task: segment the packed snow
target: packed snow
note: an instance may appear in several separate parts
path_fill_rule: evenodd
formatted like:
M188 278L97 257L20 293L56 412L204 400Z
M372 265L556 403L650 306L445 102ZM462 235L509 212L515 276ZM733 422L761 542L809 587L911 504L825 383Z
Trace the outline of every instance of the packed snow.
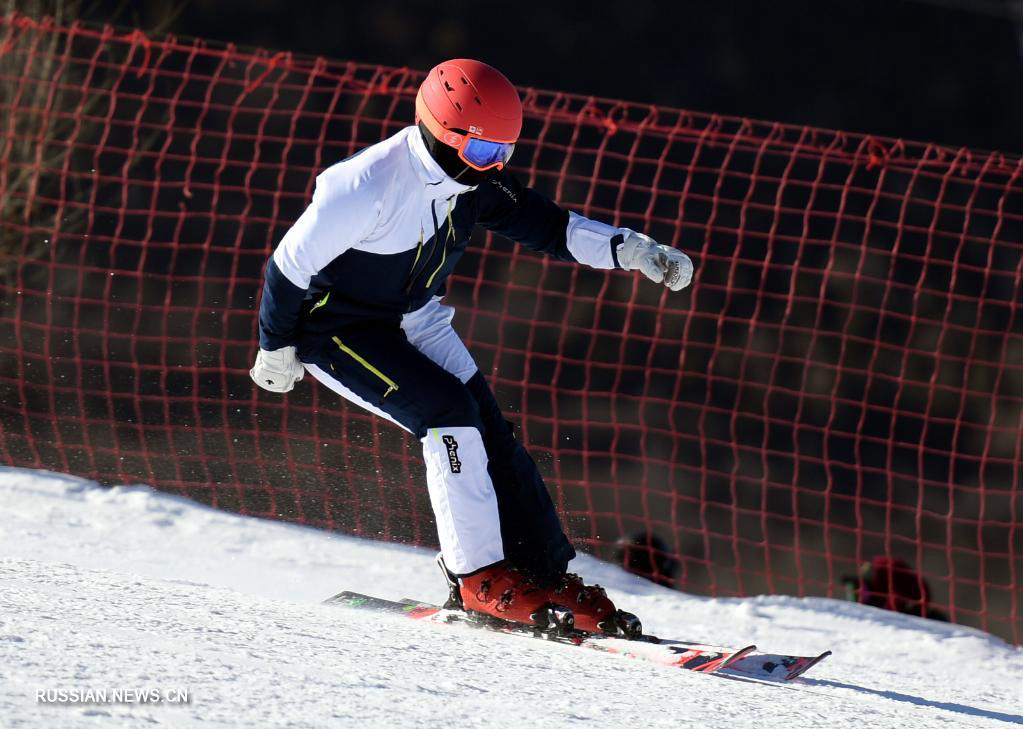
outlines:
M571 568L606 586L618 605L639 614L650 633L726 645L756 644L766 652L813 654L831 648L835 655L792 684L778 684L685 672L550 643L465 628L419 624L403 618L320 605L321 600L345 588L394 599L443 600L445 589L430 552L225 513L142 486L107 488L68 475L0 468L0 726L405 727L757 727L998 727L1023 724L1023 651L985 633L834 600L779 597L710 600L662 588L584 555Z

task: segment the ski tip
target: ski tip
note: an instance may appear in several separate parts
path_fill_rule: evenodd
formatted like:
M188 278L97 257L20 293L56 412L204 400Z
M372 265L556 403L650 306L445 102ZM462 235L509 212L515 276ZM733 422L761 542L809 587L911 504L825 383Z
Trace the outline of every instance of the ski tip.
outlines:
M832 655L832 651L828 650L796 667L785 676L784 681L790 681L802 675L811 668L815 666L828 657Z

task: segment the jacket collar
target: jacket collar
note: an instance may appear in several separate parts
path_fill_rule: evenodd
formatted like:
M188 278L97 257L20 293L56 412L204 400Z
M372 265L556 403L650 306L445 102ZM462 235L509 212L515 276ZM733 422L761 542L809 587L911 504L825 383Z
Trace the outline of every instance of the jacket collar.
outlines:
M406 138L410 152L411 162L417 176L427 186L427 195L433 199L446 199L473 189L476 186L465 185L449 177L432 157L417 127L412 126L406 128Z

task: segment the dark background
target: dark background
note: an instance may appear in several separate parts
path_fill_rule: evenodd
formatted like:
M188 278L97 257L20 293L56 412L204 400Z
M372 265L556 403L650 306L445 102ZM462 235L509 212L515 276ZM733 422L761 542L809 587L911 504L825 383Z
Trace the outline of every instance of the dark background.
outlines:
M678 567L677 586L707 594L843 594L842 578L876 555L894 556L920 571L951 618L1021 640L1017 578L1023 571L1020 424L1023 420L1022 216L1019 159L956 150L961 144L1018 151L1020 59L1009 19L920 2L779 6L754 12L727 5L669 11L633 2L626 17L517 4L512 11L440 5L278 5L196 0L186 4L84 4L55 23L9 21L0 72L0 169L0 461L79 474L111 483L151 483L223 508L417 544L433 544L434 534L410 443L316 388L299 388L285 400L257 390L249 380L261 270L267 255L305 205L316 171L397 130L411 119L415 76L395 75L401 93L369 83L377 67L327 64L334 73L311 72L309 63L266 70L275 49L421 68L455 55L482 56L522 85L638 101L615 131L575 110L621 107L539 93L515 160L567 207L638 226L693 253L699 274L692 288L662 303L658 287L518 257L508 242L479 240L449 293L473 352L556 492L573 540L607 558L619 539L650 528ZM270 49L255 55L158 41L160 31ZM144 28L147 34L66 31L76 18ZM869 145L856 131L946 144ZM796 122L793 127L713 119L700 111ZM677 104L695 111L680 116L660 107L652 127L644 103ZM844 128L842 134L806 133L798 124ZM43 4L0 2L34 16ZM974 1L989 12L1008 6Z
M515 84L740 116L1014 152L1023 151L1023 63L1021 59L1021 4L1013 0L867 0L744 2L659 2L655 1L467 3L461 0L407 1L156 0L131 3L104 1L87 4L85 18L306 54L425 69L450 56L478 57L502 69Z

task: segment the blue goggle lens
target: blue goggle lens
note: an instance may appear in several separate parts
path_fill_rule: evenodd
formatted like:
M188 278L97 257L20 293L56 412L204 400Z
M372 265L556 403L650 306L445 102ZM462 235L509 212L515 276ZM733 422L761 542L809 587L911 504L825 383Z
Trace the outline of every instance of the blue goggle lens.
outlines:
M506 163L514 149L514 144L497 142L475 138L470 138L463 151L464 158L476 166L485 167L498 163Z

